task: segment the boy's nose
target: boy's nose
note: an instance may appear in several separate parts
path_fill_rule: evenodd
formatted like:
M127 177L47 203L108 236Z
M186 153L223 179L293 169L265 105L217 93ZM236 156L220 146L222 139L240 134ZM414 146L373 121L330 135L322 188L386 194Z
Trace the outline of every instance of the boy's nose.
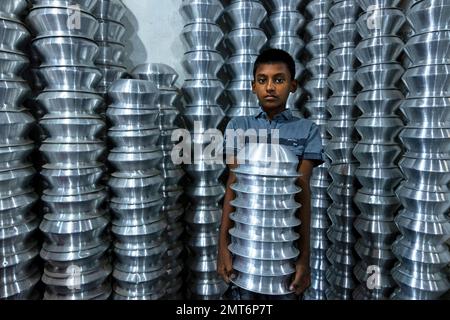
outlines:
M269 91L273 91L275 89L274 82L272 81L268 81L267 83L266 90Z

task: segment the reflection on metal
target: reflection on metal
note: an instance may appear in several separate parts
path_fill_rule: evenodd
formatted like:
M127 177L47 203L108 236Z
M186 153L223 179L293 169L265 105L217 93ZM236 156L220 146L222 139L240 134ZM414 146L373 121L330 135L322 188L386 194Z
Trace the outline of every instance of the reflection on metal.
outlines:
M326 108L327 101L330 95L330 90L327 82L330 72L330 67L327 57L332 58L329 54L331 45L328 39L328 34L332 25L331 21L328 17L328 13L332 0L315 0L307 3L306 10L311 18L305 28L308 34L306 48L308 55L308 61L306 68L310 76L304 86L308 97L305 107L310 119L320 127L323 147L327 146L331 139L326 129L329 118ZM326 300L326 291L329 287L326 277L326 272L330 265L326 255L329 245L329 241L327 237L327 231L330 226L327 210L332 203L327 190L331 182L331 178L328 172L331 163L327 159L326 163L314 169L310 180L311 198L311 236L310 250L311 286L304 296L309 300Z
M112 194L110 201L112 215L112 232L115 236L114 251L116 257L113 274L114 282L113 289L114 293L113 298L120 300L156 300L164 296L166 287L164 258L167 250L167 244L164 237L167 226L167 220L161 210L163 203L161 191L163 180L158 167L163 157L162 150L156 145L161 133L159 126L159 111L156 101L159 95L157 86L152 82L147 80L124 79L113 82L108 94L111 102L107 110L107 116L112 125L108 132L108 136L114 146L109 155L109 160L116 171L112 173L108 183Z
M233 255L233 268L236 276L232 281L238 286L250 291L271 295L283 295L291 293L289 289L290 282L295 271L295 262L299 254L296 243L300 235L293 230L301 224L296 216L297 210L300 206L295 200L296 195L302 190L296 186L298 161L297 157L281 145L251 144L242 150L238 155L239 166L232 171L236 174L236 182L231 187L237 197L230 203L237 209L230 217L234 222L234 227L230 229L231 241L229 248Z
M326 271L326 277L330 285L326 292L327 299L351 300L356 284L353 272L357 256L353 249L357 238L353 225L359 210L353 205L353 198L358 188L355 173L359 162L352 154L358 138L355 128L355 122L359 114L355 104L355 99L359 89L355 78L356 68L356 59L354 51L360 37L356 29L356 22L359 12L359 8L354 0L345 0L343 1L334 1L329 11L329 17L334 25L329 32L328 37L333 48L329 55L329 63L333 70L328 79L328 85L332 92L332 96L327 101L327 110L331 116L327 125L327 129L332 138L324 149L331 162L329 173L332 178L332 183L328 189L329 195L333 202L327 212L333 224L328 231L328 237L332 244L326 254L332 266Z
M397 35L405 20L401 9L380 5L373 9L377 1L358 1L361 7L371 4L358 19L357 28L362 38L355 50L355 54L361 64L356 74L356 78L363 90L356 99L356 104L363 114L354 125L361 138L353 153L360 163L355 175L362 186L357 193L354 200L361 212L355 222L355 227L361 237L354 247L361 259L356 266L354 272L360 284L353 294L354 299L388 299L396 285L390 273L396 261L391 248L398 232L394 222L400 203L394 191L403 177L397 164L401 149L396 139L403 124L396 112L404 97L397 88L397 84L404 71L398 60L403 43ZM376 273L377 280L374 286L369 285L373 277L371 269ZM370 24L371 19L376 19L374 25Z
M133 77L140 79L151 81L156 84L159 93L155 103L159 111L159 117L158 124L161 134L158 143L163 153L163 158L158 167L164 180L161 189L163 197L163 205L161 210L168 223L168 227L166 233L167 247L168 247L166 259L166 292L165 299L183 299L182 287L183 283L183 273L184 263L183 259L184 245L181 238L184 232L184 224L182 219L184 212L184 203L182 203L183 187L179 184L185 173L180 166L173 163L171 156L172 150L175 144L172 140L172 133L178 128L176 123L179 113L177 106L180 97L178 88L175 87L175 83L178 78L178 74L169 66L162 64L145 64L137 66L131 73Z
M91 13L92 5L88 3L75 12L68 1L61 1L53 7L48 2L36 1L25 21L36 36L32 43L34 63L40 63L37 72L42 82L35 84L35 88L43 91L34 99L44 115L39 122L43 131L44 138L40 150L45 163L42 167L41 174L46 182L42 197L45 215L39 227L46 237L40 253L42 259L46 262L42 282L46 285L44 299L58 300L107 299L111 292L109 277L112 270L107 252L110 243L107 233L109 218L106 201L108 193L100 183L104 169L103 163L106 147L103 137L105 123L98 113L103 99L94 91L102 77L100 71L93 65L98 48L93 39L100 25ZM80 21L74 25L65 23L73 18Z
M392 299L438 299L450 289L450 284L445 270L450 260L450 252L445 242L450 238L450 223L448 214L450 205L450 192L448 188L450 180L449 168L450 162L450 151L448 147L450 143L449 118L450 102L448 98L449 66L448 53L450 49L448 41L444 36L450 25L450 4L445 1L426 0L413 4L407 12L407 19L413 31L405 46L405 52L410 61L408 68L402 79L407 89L406 100L401 104L400 109L407 119L407 125L400 134L400 139L406 150L399 164L405 179L395 192L404 208L394 220L401 233L393 245L393 253L400 260L392 270L392 275L398 286L393 295Z
M97 91L103 95L106 96L108 90L114 81L126 76L127 72L123 59L126 51L125 46L126 39L124 39L126 28L121 22L126 12L126 8L121 0L97 0L93 9L93 15L98 19L99 27L93 39L98 43L98 55L96 56L95 63L102 73L102 80L97 86Z
M183 64L189 74L182 88L183 93L187 104L183 111L183 117L189 130L194 132L194 123L203 130L215 129L225 116L218 100L224 91L224 87L217 74L224 61L217 49L224 36L216 21L222 16L224 9L219 0L189 0L183 2L180 8L180 12L186 24L182 32L182 38L186 48L186 52ZM224 194L224 188L218 180L225 168L225 164L210 164L206 161L205 155L200 155L184 167L190 179L185 191L191 202L185 214L188 254L187 265L189 269L189 273L186 285L188 298L205 300L212 299L219 299L226 289L226 285L217 274L216 269L218 230L221 214L221 207L219 203ZM205 146L211 142L203 138L203 134L192 134L191 138L194 150L205 150Z

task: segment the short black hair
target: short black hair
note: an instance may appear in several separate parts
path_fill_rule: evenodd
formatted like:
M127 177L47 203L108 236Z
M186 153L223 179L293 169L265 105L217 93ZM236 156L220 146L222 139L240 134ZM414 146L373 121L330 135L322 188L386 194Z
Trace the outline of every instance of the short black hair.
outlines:
M255 79L256 75L256 71L258 67L262 64L284 63L286 64L291 75L291 80L295 80L295 76L296 70L295 62L292 56L287 52L283 50L279 49L272 48L268 48L260 53L256 60L254 64L253 75Z

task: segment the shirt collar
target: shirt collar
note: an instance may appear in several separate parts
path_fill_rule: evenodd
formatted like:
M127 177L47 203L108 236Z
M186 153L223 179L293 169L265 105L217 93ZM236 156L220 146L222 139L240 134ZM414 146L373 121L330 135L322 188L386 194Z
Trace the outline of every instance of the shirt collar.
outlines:
M291 110L287 109L282 112L274 116L273 121L286 120L292 120L293 116ZM268 117L266 112L261 108L260 107L260 111L255 117L256 119L261 118L268 120Z

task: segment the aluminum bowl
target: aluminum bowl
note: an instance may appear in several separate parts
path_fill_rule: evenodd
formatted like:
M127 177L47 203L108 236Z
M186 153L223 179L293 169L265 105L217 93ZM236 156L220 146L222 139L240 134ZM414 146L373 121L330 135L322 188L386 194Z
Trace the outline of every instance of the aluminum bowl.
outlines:
M264 7L261 3L257 2L245 2L235 1L226 7L225 14L229 24L231 26L234 28L240 28L254 26L260 26L263 21L267 15L266 11Z
M181 15L185 21L206 22L216 22L223 13L224 8L221 2L216 0L212 1L204 0L193 0L195 1L183 2L181 5L179 10Z
M112 107L115 107L120 104L119 108L148 109L155 109L154 105L158 96L158 90L155 84L149 81L132 79L120 79L115 81L108 91L108 97L112 100L113 104Z
M95 141L96 139L105 127L105 124L100 117L91 116L79 117L67 117L63 118L58 116L46 115L41 119L39 123L42 127L48 138L59 140L63 140L67 142L72 141L72 142L89 141Z
M94 67L94 60L98 52L98 46L93 40L86 38L69 36L63 37L46 37L34 39L32 43L32 48L38 55L39 59L41 62L41 67L48 66L69 66L78 65Z
M298 256L299 252L293 245L293 241L283 242L260 242L232 237L231 243L229 246L229 250L234 254L251 259L266 260L287 260L294 259Z
M26 23L37 37L44 37L48 36L52 37L57 36L78 36L93 39L99 27L99 23L95 17L86 11L80 10L79 13L79 28L74 18L73 17L75 10L69 7L34 7L29 13L25 20Z
M272 12L269 17L269 30L271 35L278 34L282 34L286 36L289 35L297 35L305 24L305 18L298 11L294 10L295 11L282 11Z
M186 72L187 79L201 79L216 78L219 71L223 67L224 61L222 55L217 51L191 51L185 53L181 63Z
M124 41L123 37L124 37L126 30L125 26L116 20L99 20L99 27L93 39L98 42L112 42L123 43Z
M20 80L20 76L28 65L29 63L27 56L20 54L14 53L12 52L0 51L0 76L1 80Z
M285 242L298 240L299 236L291 227L285 228L262 227L243 224L239 223L235 221L234 227L229 231L230 235L236 238L244 240L263 242Z
M432 31L445 30L450 30L450 5L444 1L438 0L428 0L421 2L417 2L412 5L407 13L407 19L415 33L418 34Z
M216 50L223 38L224 34L220 27L214 23L192 23L185 26L182 31L181 36L182 41L186 49L190 51L205 50Z
M105 65L120 65L123 57L126 51L125 47L123 44L112 42L98 42L99 47L98 48L98 55L96 56L95 63Z
M286 295L292 293L289 289L289 284L290 286L292 275L280 276L261 276L251 275L244 273L235 271L235 277L231 281L238 286L247 290L261 294L270 295Z
M28 6L27 0L17 0L19 1L13 0L6 0L1 2L0 7L0 12L2 12L2 14L8 14L12 16L10 17L16 17L20 16L24 13Z
M93 88L98 84L102 77L102 73L97 68L81 66L72 66L68 67L64 66L53 66L49 67L39 67L39 76L44 83L46 91L74 91L95 92Z
M257 54L263 48L267 41L267 37L262 29L253 27L254 28L245 28L235 29L228 33L225 40L225 43L228 49L235 54Z
M148 64L142 64L135 67L131 73L134 78L144 80L151 81L155 83L160 89L166 89L173 87L178 78L177 72L171 67L165 64L157 63L152 63ZM172 105L169 102L168 105Z
M59 189L76 189L80 190L84 188L95 188L100 179L103 174L102 165L97 165L89 167L71 168L67 168L49 165L44 165L42 171L41 169L41 174L49 184L50 188Z
M31 90L26 81L0 81L0 110L22 110L22 104L29 95Z
M108 160L117 170L122 171L130 171L147 170L150 168L155 168L162 159L163 155L160 149L156 147L152 148L144 149L128 149L124 148L120 149L114 149L110 152L108 156Z
M11 52L18 53L22 52L25 48L26 43L30 40L30 34L28 30L25 25L18 21L14 19L13 20L5 18L0 17L0 26L1 24L0 33L0 50Z
M100 19L107 19L115 21L121 21L124 16L126 12L126 8L123 3L119 0L108 0L106 1L97 1L92 11L95 16Z
M34 7L61 7L65 8L73 6L80 6L81 9L84 10L91 12L95 5L98 0L31 0L30 2L32 3Z
M357 46L354 51L355 55L361 63L368 64L391 62L395 61L400 55L404 46L403 42L400 37L394 36L383 36L381 37L375 37L362 40Z
M104 191L94 192L82 195L64 196L62 195L58 196L43 194L42 199L52 212L63 212L70 213L85 212L94 211L101 207L106 199L106 194Z
M67 115L71 115L73 116L78 114L83 115L92 115L97 114L99 109L103 103L103 99L98 95L93 93L89 93L72 91L55 91L53 92L43 92L37 96L36 101L39 105L46 113L63 116Z

